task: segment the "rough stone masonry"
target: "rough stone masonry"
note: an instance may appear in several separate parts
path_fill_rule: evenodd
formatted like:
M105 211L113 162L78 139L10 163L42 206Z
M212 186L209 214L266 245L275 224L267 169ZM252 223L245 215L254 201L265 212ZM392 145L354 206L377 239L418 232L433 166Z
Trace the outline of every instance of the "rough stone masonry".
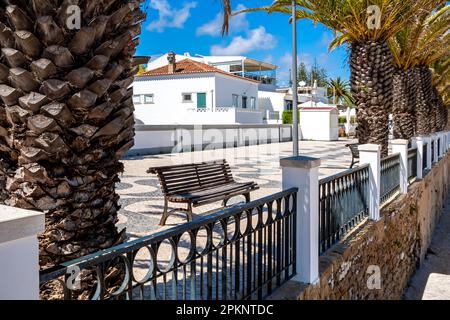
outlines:
M381 221L366 221L357 229L320 257L320 279L317 284L309 285L290 281L278 290L270 299L295 299L306 300L329 299L401 299L410 278L423 259L430 243L433 231L439 219L443 203L448 192L450 182L448 173L450 168L450 155L445 155L431 170L423 179L412 184L409 188L408 194L401 195L381 210Z

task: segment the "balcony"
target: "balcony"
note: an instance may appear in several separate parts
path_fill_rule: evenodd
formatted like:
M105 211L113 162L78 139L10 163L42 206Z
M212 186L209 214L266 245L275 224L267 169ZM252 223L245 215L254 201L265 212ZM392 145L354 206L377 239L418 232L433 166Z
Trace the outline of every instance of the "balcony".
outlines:
M214 108L191 108L187 109L186 117L189 123L198 124L263 124L263 113L260 109L237 108L229 106L217 106Z

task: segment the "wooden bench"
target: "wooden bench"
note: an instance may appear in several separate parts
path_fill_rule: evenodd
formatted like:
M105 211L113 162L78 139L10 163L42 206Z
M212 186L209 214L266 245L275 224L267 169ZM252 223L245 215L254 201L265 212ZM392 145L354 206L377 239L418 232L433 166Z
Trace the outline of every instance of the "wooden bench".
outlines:
M352 162L350 166L350 168L354 168L352 167L358 162L360 157L358 147L359 144L358 143L355 143L351 144L347 144L346 147L348 147L350 149L352 157Z
M260 189L255 182L241 183L237 183L233 178L229 164L225 160L215 161L189 164L155 167L148 169L147 173L155 174L158 176L164 196L164 211L159 225L165 225L167 219L174 211L181 211L186 213L188 221L192 221L192 208L208 204L222 200L225 207L228 200L233 197L241 195L245 197L246 202L250 202L250 192ZM187 208L176 208L168 211L168 202L187 204Z

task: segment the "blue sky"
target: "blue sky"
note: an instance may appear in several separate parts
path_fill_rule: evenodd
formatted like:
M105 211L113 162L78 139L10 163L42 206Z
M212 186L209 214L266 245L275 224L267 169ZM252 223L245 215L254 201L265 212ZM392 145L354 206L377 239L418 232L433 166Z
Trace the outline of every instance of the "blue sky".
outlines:
M281 14L268 14L261 12L244 14L231 19L230 33L222 37L220 30L222 19L221 14L221 0L148 0L147 19L143 26L140 44L138 48L138 55L158 56L171 50L179 54L186 52L193 54L211 55L242 55L272 63L279 66L278 75L279 82L287 82L289 78L289 70L291 63L291 28L288 22L288 16ZM349 79L349 69L347 64L348 54L345 47L338 48L332 52L328 52L328 45L334 34L321 25L314 26L311 21L298 21L298 32L299 61L303 61L307 66L311 66L315 59L318 64L326 68L330 77L340 76ZM233 9L269 4L273 0L234 0Z

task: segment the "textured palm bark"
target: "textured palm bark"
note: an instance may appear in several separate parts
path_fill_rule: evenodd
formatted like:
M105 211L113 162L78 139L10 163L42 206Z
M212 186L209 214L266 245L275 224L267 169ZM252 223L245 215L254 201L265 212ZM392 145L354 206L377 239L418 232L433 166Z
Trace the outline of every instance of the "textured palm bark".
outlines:
M404 70L396 69L393 76L393 98L392 111L394 126L393 136L397 139L409 139L415 136L415 99L414 84L413 69Z
M436 110L436 130L437 132L445 130L447 126L448 112L448 110L443 101L437 89L433 85L432 90L432 103Z
M432 76L431 72L427 66L420 66L414 68L414 76L416 87L415 86L416 98L416 121L417 135L427 135L434 132L436 119L436 115L431 101L432 95Z
M383 156L388 154L388 148L389 130L388 125L389 115L392 105L392 79L394 69L392 65L392 56L389 47L383 42L368 41L352 44L350 57L351 77L351 84L352 94L355 100L357 108L357 119L358 123L357 132L358 139L360 144L372 143L381 145L381 150Z
M134 125L131 83L137 70L132 59L137 45L141 22L146 18L140 9L140 0L0 0L0 42L2 54L0 61L0 201L8 205L46 212L46 230L40 237L40 263L42 267L47 267L103 249L123 241L125 233L116 229L119 196L115 193L115 185L119 180L118 174L124 169L120 159L133 144ZM68 23L71 19L67 9L70 5L78 5L81 10L81 29L71 29Z

